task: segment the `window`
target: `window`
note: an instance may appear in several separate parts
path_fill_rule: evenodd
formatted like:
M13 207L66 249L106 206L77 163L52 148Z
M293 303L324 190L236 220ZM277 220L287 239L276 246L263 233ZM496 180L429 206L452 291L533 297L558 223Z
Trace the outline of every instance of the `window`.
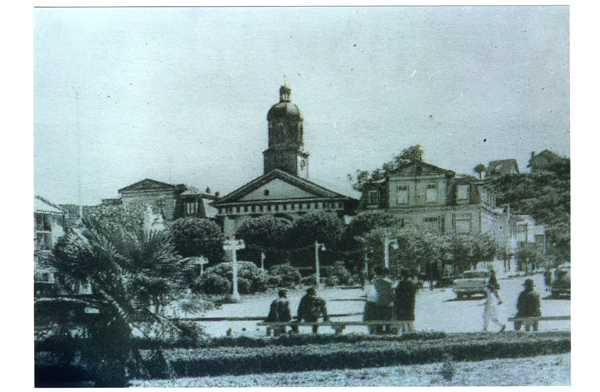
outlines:
M409 193L408 186L398 186L397 189L397 204L400 205L404 204L408 204L409 200Z
M439 217L428 217L424 219L424 229L430 232L435 233L439 233L440 231Z
M467 234L471 232L471 214L455 214L454 217L454 230L456 234Z
M368 193L368 205L373 206L378 206L379 204L379 190L370 190Z
M457 190L457 200L468 200L469 198L469 185L458 185Z
M437 191L437 185L433 184L429 184L428 186L427 184L426 197L426 201L429 202L433 202L437 201L438 192Z
M264 196L269 196L270 193L268 189L265 189L264 192Z

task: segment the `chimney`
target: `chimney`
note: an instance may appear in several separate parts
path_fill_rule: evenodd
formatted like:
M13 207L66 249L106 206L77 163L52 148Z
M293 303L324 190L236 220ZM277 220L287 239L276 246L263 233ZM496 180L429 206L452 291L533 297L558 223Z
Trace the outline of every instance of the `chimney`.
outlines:
M531 158L534 158L535 156L535 151L532 151L531 154Z

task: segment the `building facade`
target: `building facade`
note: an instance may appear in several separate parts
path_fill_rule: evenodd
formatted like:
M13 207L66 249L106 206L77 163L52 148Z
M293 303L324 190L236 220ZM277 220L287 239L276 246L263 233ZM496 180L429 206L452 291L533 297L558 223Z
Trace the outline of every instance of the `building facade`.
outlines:
M545 150L540 153L536 155L536 153L532 151L528 166L532 173L542 172L550 169L553 164L566 160L566 158L560 156L549 150Z
M172 221L184 217L193 217L215 219L217 211L210 204L217 199L219 194L212 194L209 192L199 192L196 188L188 186L184 184L173 185L149 179L146 179L123 188L119 190L120 198L103 200L102 205L122 205L126 207L134 205L147 205L156 213L161 216L166 221Z
M263 152L263 175L253 180L213 203L214 207L218 210L217 221L223 229L224 235L229 238L234 236L236 231L245 220L264 216L273 216L293 221L303 214L314 211L333 212L342 217L352 215L359 201L349 188L341 190L313 179L309 180L308 153L304 151L303 134L303 118L299 109L290 99L291 89L283 85L280 89L280 101L272 107L267 114L268 130L268 149Z
M57 271L46 261L51 254L52 249L61 236L65 235L66 227L66 215L64 211L48 201L38 196L34 198L34 287L36 295L40 294L58 281Z
M416 227L437 234L449 235L460 234L487 234L494 238L500 235L495 224L503 210L496 208L496 195L485 183L469 176L456 176L453 171L447 170L419 161L391 172L383 180L365 185L360 203L360 210L383 209L399 217L404 225Z

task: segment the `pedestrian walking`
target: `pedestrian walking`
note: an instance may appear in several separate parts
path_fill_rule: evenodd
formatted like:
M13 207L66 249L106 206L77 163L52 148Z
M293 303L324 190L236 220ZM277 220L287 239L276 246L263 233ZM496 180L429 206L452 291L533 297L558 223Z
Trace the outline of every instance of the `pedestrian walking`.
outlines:
M534 289L535 285L533 279L526 279L524 284L525 288L519 295L517 303L517 311L516 318L533 317L541 316L541 306L540 295ZM533 330L538 331L539 321L535 321L531 324L526 322L525 328L526 332L530 330L530 326L533 325ZM514 326L515 330L519 331L523 323L522 321L515 321Z
M484 304L484 321L483 332L487 331L490 320L501 327L500 332L504 332L506 328L506 325L500 322L498 317L498 313L495 302L493 298L493 288L491 284L486 285L486 300Z
M271 304L269 313L265 321L270 322L288 322L292 320L289 301L287 299L287 292L284 288L278 291L278 298L274 300ZM273 328L274 336L277 336L286 332L286 326Z
M326 305L326 301L322 298L317 296L315 288L311 287L307 289L305 296L301 300L298 308L297 321L300 322L304 321L309 322L315 322L322 317L324 321L329 321ZM313 328L313 333L317 333L319 327L315 325ZM296 327L292 329L297 332L299 328Z
M545 287L545 291L549 291L551 290L552 278L552 274L553 276L551 269L548 267L547 267L545 272L544 273L544 279Z
M389 269L377 267L375 271L377 277L373 282L373 288L367 294L367 299L363 316L363 321L385 321L392 320L393 316L393 302L394 298L393 283L389 277L390 272ZM391 326L387 325L377 325L368 327L371 334L391 333Z
M404 269L401 272L401 279L395 290L395 296L394 307L395 319L402 322L400 328L402 333L410 333L414 332L415 309L416 295L419 287L416 279L416 275L408 270Z
M490 277L488 281L488 285L493 293L497 299L499 305L503 303L499 295L499 292L500 286L497 279L495 270L493 268L490 270L491 274Z

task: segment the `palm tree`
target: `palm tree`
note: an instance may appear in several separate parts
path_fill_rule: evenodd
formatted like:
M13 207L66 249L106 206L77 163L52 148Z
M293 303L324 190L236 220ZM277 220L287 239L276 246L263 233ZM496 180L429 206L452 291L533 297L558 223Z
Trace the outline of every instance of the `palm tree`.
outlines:
M85 323L86 340L93 357L96 386L124 386L127 380L126 361L138 364L133 368L140 370L141 358L132 345L134 331L141 335L160 339L187 338L195 339L199 336L184 325L161 314L162 307L178 298L185 290L184 275L193 267L177 254L167 231L136 229L126 229L122 226L96 217L84 218L82 227L72 231L57 246L54 251L53 264L63 278L65 287L74 293L80 292L80 287L88 287L92 290L90 295L79 295L75 298L88 308L95 309Z
M480 163L473 170L479 174L479 178L481 181L482 177L482 173L486 171L486 167L485 165Z

